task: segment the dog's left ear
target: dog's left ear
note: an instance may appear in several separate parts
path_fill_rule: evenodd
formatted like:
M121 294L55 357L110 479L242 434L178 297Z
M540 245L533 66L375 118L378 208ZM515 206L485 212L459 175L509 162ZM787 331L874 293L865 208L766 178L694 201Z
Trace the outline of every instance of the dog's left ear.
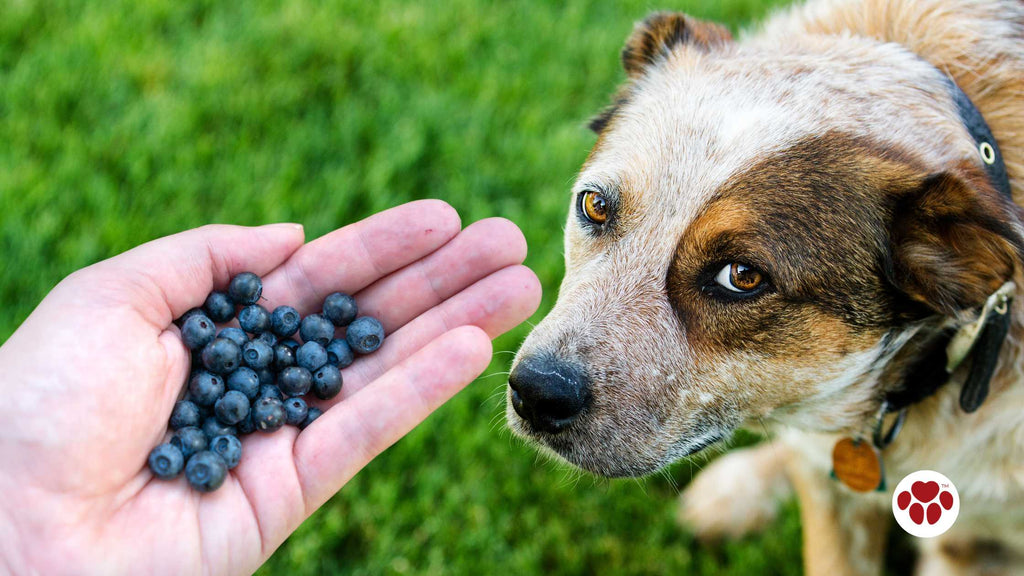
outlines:
M988 297L1013 276L1024 255L1024 242L1017 208L990 185L983 173L956 170L925 176L920 187L899 196L896 201L891 236L891 259L889 273L893 284L911 299L933 312L948 316L983 305Z
M630 78L635 78L643 74L644 70L669 54L673 48L682 45L690 46L706 52L718 46L724 45L732 41L732 37L728 30L717 24L699 20L681 13L657 12L636 24L621 53L622 65Z

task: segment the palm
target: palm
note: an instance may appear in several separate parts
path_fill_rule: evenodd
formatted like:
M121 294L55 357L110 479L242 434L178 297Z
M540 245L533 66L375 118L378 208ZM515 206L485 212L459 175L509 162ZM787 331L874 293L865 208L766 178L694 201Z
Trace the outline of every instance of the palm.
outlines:
M418 202L394 209L303 246L299 230L219 228L192 233L196 258L183 257L173 239L161 240L83 271L60 284L0 351L0 387L19 400L0 408L0 419L10 424L0 432L0 458L12 465L0 475L0 494L23 494L31 508L0 501L16 533L45 530L45 544L36 550L27 545L19 553L30 563L59 566L69 561L98 571L242 573L252 571L294 528L373 457L404 434L485 367L491 354L488 340L522 321L537 305L539 290L534 275L520 265L526 248L515 226L500 220L480 221L458 234L458 217L440 202ZM290 426L273 434L253 434L243 440L243 459L218 492L200 496L181 480L158 482L142 467L149 450L163 439L168 416L188 371L188 355L170 321L245 269L264 275L266 306L291 304L305 314L316 309L325 295L337 289L356 293L362 311L382 319L389 336L382 349L344 370L345 385L339 398L323 403L325 414L301 434ZM220 253L204 247L218 241L225 244ZM38 353L43 343L60 358Z

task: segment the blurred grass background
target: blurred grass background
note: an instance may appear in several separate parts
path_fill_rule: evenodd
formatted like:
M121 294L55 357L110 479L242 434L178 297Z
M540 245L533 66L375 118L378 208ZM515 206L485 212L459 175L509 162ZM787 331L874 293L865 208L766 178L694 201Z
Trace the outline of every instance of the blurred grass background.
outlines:
M678 9L737 28L763 16L777 0L569 2L453 0L441 2L130 0L96 2L5 0L0 9L0 341L5 340L53 284L72 271L157 237L210 222L253 225L277 221L303 222L310 238L407 200L440 197L459 209L465 223L493 215L506 216L523 228L531 249L527 262L543 281L545 296L535 321L552 305L562 273L561 238L571 180L595 139L583 126L623 79L617 54L634 21L655 9ZM485 376L364 470L283 545L260 574L800 574L799 526L795 503L787 504L779 522L768 533L713 547L700 546L673 522L676 495L704 461L683 462L652 478L611 482L577 474L538 456L504 430L502 390L511 353L498 353ZM513 351L526 333L525 326L496 341L496 351Z

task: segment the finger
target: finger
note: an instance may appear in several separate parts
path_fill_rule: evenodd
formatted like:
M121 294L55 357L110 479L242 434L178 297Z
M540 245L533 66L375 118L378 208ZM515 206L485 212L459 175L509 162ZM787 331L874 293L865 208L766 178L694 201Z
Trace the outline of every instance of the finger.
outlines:
M356 295L361 315L370 315L381 321L387 334L393 332L411 320L481 279L508 266L522 263L526 255L526 241L518 227L508 220L501 218L489 218L469 225L453 239L434 253L378 281Z
M303 228L297 224L275 224L253 228L223 225L209 225L152 241L87 269L87 276L96 279L93 275L101 275L103 281L92 284L121 291L149 322L162 328L191 308L201 305L214 287L225 287L233 275L246 271L263 274L279 266L302 245L304 238Z
M379 279L432 253L457 235L461 226L457 211L440 200L420 200L396 207L330 233L310 242L297 251L281 268L269 274L264 280L264 295L268 309L285 304L295 307L302 314L318 311L327 295L338 290L353 294Z
M535 274L524 266L511 266L494 273L426 312L385 339L384 345L373 354L361 357L343 372L344 384L340 395L319 405L326 408L350 397L404 359L410 356L441 335L460 326L473 325L483 330L493 339L520 324L538 308L541 296L541 286Z
M469 383L485 369L491 358L490 338L479 328L466 326L446 333L385 374L362 393L328 410L298 436L294 449L296 468L308 514L324 502L373 458L406 434L438 407Z

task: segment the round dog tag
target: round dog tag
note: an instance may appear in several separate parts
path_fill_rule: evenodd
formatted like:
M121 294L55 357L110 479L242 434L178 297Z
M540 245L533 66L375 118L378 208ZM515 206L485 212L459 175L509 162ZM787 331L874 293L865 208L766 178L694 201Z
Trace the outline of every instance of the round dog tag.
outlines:
M837 442L833 450L832 458L834 476L851 489L858 492L869 492L875 490L880 486L882 479L882 467L878 452L868 441L857 441L847 437Z

